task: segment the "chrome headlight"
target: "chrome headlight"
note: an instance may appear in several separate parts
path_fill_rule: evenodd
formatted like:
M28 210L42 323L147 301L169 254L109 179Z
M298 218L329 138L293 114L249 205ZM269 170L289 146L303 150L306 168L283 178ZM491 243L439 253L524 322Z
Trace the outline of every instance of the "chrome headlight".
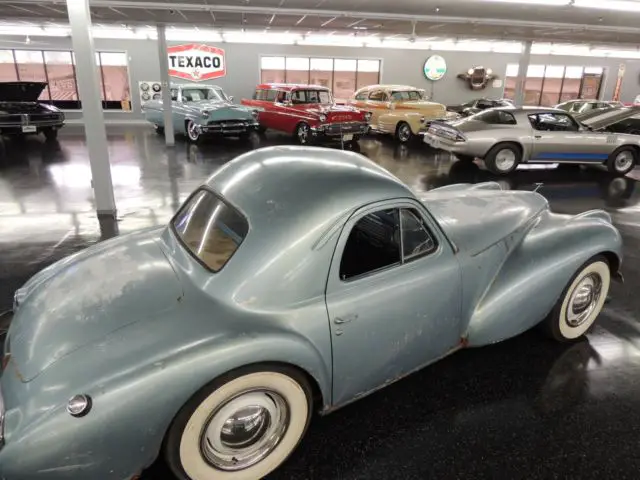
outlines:
M251 112L253 117L255 118L253 119L257 119L259 115L259 112L256 110L252 110L252 112Z
M365 119L367 122L371 119L372 115L372 113L370 112L365 112Z
M327 116L323 114L321 114L319 115L319 119L321 122L325 122L327 120Z
M210 114L210 112L206 110L205 110L201 112L201 116L204 118L208 118Z

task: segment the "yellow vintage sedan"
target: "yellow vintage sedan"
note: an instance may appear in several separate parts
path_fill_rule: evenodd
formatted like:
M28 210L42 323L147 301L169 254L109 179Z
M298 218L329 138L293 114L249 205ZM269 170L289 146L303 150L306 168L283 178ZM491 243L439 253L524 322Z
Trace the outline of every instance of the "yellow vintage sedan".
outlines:
M425 132L429 123L434 120L448 120L457 117L455 113L447 112L445 106L439 103L427 101L424 90L415 87L398 85L372 85L357 90L348 101L349 104L366 111L371 112L370 126L373 131L384 133L394 134L397 140L402 143L406 143L414 136Z

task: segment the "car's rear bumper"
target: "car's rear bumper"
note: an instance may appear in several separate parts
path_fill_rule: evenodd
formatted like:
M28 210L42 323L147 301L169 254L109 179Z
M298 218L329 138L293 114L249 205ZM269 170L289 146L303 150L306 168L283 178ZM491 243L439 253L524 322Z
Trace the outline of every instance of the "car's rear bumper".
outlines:
M235 136L245 133L258 130L259 125L258 121L248 120L230 120L228 121L222 121L210 122L206 125L200 125L199 128L201 134L213 134Z
M454 142L452 141L433 134L427 131L423 133L423 142L434 148L447 151L456 154L462 154L466 155L475 154L471 150L469 145L465 142Z

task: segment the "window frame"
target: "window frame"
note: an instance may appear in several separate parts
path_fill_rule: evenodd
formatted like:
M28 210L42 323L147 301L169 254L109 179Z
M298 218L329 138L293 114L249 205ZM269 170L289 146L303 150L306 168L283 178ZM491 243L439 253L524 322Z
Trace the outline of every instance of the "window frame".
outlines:
M432 232L429 228L424 217L417 209L404 206L398 207L399 212L400 236L401 266L405 264L430 255L438 250L439 244L437 237ZM434 247L431 249L412 256L406 257L404 250L404 233L402 211L405 210L415 214L418 219L427 233L433 241Z
M578 122L567 112L563 112L554 111L552 112L540 112L528 114L527 117L531 126L534 131L551 133L578 132L580 131L580 126ZM555 115L568 118L571 123L575 126L575 130L539 130L535 127L533 122L531 120L532 116L546 115Z
M393 200L388 200L366 205L356 210L343 225L341 235L336 246L336 254L339 250L339 255L334 255L330 269L336 271L331 274L336 276L339 284L344 285L370 278L376 275L409 265L418 260L438 255L443 249L444 244L448 244L453 254L457 253L458 249L446 235L438 223L433 218L424 205L412 199L404 198ZM400 248L400 262L347 278L341 278L340 269L345 249L353 228L363 218L370 214L383 210L394 209L398 210L400 234L399 244ZM405 260L404 256L401 214L401 209L413 210L417 213L423 225L434 241L435 248Z
M224 198L212 189L206 186L201 186L189 195L180 206L169 221L169 230L184 252L198 263L209 273L214 274L218 274L225 268L240 249L240 248L252 231L252 227L248 217L236 205ZM233 209L236 214L243 218L247 225L247 233L239 244L223 265L218 270L214 270L206 264L203 260L198 257L184 241L175 226L175 222L178 216L186 205L198 194L203 191L212 195L220 202L227 207Z

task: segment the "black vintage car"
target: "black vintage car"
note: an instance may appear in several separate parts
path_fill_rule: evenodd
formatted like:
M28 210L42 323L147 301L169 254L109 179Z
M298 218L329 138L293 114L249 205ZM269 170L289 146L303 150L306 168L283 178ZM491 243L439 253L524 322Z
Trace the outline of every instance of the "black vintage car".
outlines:
M469 116L489 108L514 106L509 100L503 99L493 99L481 98L479 99L475 99L459 105L451 105L447 106L447 111L459 113L462 116Z
M58 131L64 124L65 116L57 107L43 103L37 101L47 84L43 82L0 82L0 135L14 135L18 136L43 133L47 140L56 139Z

